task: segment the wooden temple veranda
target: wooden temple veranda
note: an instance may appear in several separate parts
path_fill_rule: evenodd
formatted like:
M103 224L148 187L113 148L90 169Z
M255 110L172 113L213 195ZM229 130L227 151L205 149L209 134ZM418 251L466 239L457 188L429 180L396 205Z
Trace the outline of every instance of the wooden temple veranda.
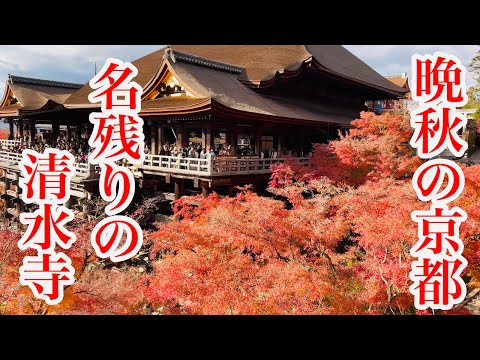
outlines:
M134 80L143 87L141 116L144 121L145 142L149 149L144 164L133 168L139 187L149 191L173 192L175 199L190 191L207 194L213 190L233 194L237 185L253 184L256 191L265 186L271 173L270 166L291 155L307 162L312 143L323 143L338 136L338 131L346 130L365 108L365 101L401 98L407 91L382 76L340 45L207 45L168 46L131 62L138 68L138 75ZM93 126L88 119L90 112L99 111L99 105L88 102L88 94L93 90L87 85L9 76L0 105L0 118L9 123L10 134L19 134L18 140L1 140L0 171L5 187L4 200L9 213L16 217L24 208L17 184L20 174L17 165L21 155L7 150L11 145L31 143L42 126L49 129L44 133L54 147L60 132L79 141L91 134ZM94 166L78 163L76 176L72 179L72 202L91 198L98 189L98 174ZM163 155L162 150L166 143L175 144L178 149L192 145L220 150L222 154L204 159Z

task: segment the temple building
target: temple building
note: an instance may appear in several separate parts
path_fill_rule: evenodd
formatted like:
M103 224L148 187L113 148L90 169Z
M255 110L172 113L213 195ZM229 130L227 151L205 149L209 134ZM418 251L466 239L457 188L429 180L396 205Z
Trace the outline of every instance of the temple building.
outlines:
M292 155L307 162L312 143L323 143L338 136L338 132L347 130L352 122L364 108L367 101L382 101L400 99L408 92L408 88L400 86L382 76L340 45L203 45L181 46L171 45L131 62L138 68L138 75L133 79L143 87L141 116L144 121L144 130L147 153L144 164L133 168L140 187L146 190L172 192L175 198L197 190L207 195L212 190L233 194L237 185L252 184L258 190L264 187L271 173L270 166ZM0 107L0 117L10 124L10 133L17 126L20 143L32 142L38 134L38 127L48 125L51 129L43 130L45 138L55 147L59 134L66 134L67 139L75 138L78 143L91 134L93 125L87 120L91 112L100 111L100 104L93 104L88 101L90 86L16 77L10 75ZM211 151L214 156L202 157L176 156L166 155L164 149L172 145L179 149L190 147ZM87 198L95 187L87 184L95 180L95 168L82 163L77 172ZM4 142L0 157L0 169L12 168L19 157L4 150L13 143Z
M369 110L374 112L378 114L389 112L401 113L405 113L408 111L408 107L412 100L410 89L409 87L407 73L401 73L403 74L387 76L385 77L394 84L404 89L405 93L401 98L397 99L379 99L371 101L367 101L366 104Z

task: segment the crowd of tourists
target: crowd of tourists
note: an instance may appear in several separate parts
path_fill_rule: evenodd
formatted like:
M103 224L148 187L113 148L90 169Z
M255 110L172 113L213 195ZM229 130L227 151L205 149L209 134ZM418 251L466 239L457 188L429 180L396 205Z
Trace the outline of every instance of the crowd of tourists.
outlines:
M57 136L55 148L68 151L74 156L76 163L88 163L88 157L92 151L92 149L88 143L88 136L83 133L78 141L75 137L68 138L64 135ZM6 146L2 146L0 142L0 150L15 153L21 153L25 149L30 149L42 154L47 148L53 147L50 139L45 139L39 134L31 141L29 134L24 134L23 144L20 142ZM16 140L20 141L21 137L17 134L15 137L10 133L7 140Z

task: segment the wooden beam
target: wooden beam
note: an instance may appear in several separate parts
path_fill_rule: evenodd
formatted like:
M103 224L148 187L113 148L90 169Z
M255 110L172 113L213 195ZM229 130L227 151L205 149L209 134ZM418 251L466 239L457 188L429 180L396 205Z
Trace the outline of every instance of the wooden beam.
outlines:
M182 179L175 179L174 184L174 192L175 200L178 200L183 194L183 190L184 184Z
M5 192L3 197L5 206L4 205L5 209L6 209L10 207L10 197L7 192L9 189L10 191L10 180L8 177L8 172L5 168L4 173L4 181L3 179L4 185L4 190Z
M82 125L79 123L76 128L75 137L76 137L77 147L81 146L80 145L81 136L82 130Z
M215 135L213 122L211 121L210 120L207 124L207 127L204 129L205 133L205 144L204 148L208 149L209 148L215 149L214 148L214 137Z
M150 148L152 154L157 155L158 153L158 147L157 134L157 130L156 132L157 125L152 124L151 126L150 124L150 132L151 134L150 141L151 139Z
M25 144L24 143L24 125L21 119L19 122L19 130L21 145Z
M52 147L56 147L57 145L57 139L59 135L59 125L57 122L53 122L52 125Z
M297 156L302 157L303 155L303 150L305 135L305 130L301 128L300 128L297 133L296 149L295 150L297 154Z
M254 153L258 155L260 155L261 149L261 139L263 131L263 126L259 125L261 126L256 127L255 133L254 138L255 136L254 142L255 140L254 147Z
M228 129L228 137L227 135L228 144L230 147L230 154L232 155L236 155L237 153L237 143L238 141L236 129L237 128L233 127Z
M176 128L176 130L177 140L176 145L179 150L184 147L185 147L185 137L186 139L185 132L185 128L182 126L180 126Z
M285 141L284 136L285 138L284 132L281 130L279 130L277 137L277 148L278 156L280 159L283 155L283 149Z
M164 144L164 131L165 131L164 127L158 126L157 124L157 150L158 150L157 154L159 154Z
M30 140L30 144L34 145L33 144L35 143L36 133L35 121L32 119L31 118L29 125Z
M208 182L207 184L203 183L205 184L202 184L202 195L207 196L212 192L212 189L208 186Z

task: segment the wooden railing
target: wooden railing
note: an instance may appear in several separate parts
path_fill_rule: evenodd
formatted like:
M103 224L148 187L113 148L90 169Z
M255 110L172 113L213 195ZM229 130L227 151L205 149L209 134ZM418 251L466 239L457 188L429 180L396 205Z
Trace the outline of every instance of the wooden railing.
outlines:
M212 171L210 167L211 162L207 159L189 158L184 158L168 156L158 155L146 154L142 168L148 170L153 170L192 175L210 175Z
M88 176L90 171L89 168L89 164L87 163L74 163L75 170L76 172L76 176L82 177L86 177Z
M212 159L186 158L158 155L146 154L144 163L140 166L136 165L134 167L139 170L147 170L157 172L162 172L198 176L216 176L233 175L258 174L271 173L270 169L271 165L284 162L286 158L272 158L256 159L217 157ZM22 158L22 154L8 152L4 151L0 151L0 162L7 162L9 166L16 165ZM74 163L76 174L79 177L87 178L92 170L88 163ZM295 159L305 164L309 160L306 156L305 157ZM99 171L98 165L96 166L94 171Z
M19 160L20 162L22 158L22 155L19 153L15 153L4 151L0 151L0 161L7 162L8 162L9 165L13 165L18 164Z
M21 143L21 141L19 140L9 140L1 139L0 142L0 144L3 150L7 149L10 146L16 146L16 145Z
M287 159L281 158L247 159L243 159L215 158L213 161L213 171L212 176L221 175L255 174L270 173L271 171L271 165L279 163L282 163ZM305 157L306 158L297 158L300 162L304 163L309 159Z
M254 174L271 173L270 169L271 165L284 162L286 158L268 158L260 159L224 158L220 157L211 159L183 158L168 156L146 154L144 163L142 169L164 172L195 175L218 176L229 175ZM307 157L295 158L304 164L308 161Z
M6 162L9 166L16 165L22 160L22 154L20 153L15 153L4 151L0 151L0 162ZM75 175L79 177L84 177L84 178L88 177L90 172L89 165L90 164L84 163L74 163L74 165L76 173Z

